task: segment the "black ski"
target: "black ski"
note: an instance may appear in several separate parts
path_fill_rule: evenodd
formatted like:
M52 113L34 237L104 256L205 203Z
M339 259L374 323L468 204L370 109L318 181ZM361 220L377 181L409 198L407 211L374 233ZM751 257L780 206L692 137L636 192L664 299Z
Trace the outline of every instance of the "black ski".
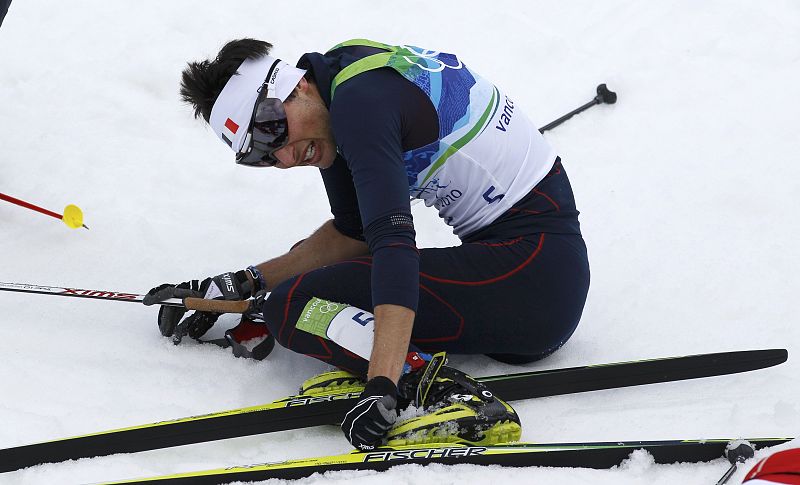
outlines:
M90 457L141 451L328 424L337 424L345 413L354 405L357 394L345 393L320 397L292 396L269 404L154 423L4 449L0 450L0 472L7 472L34 465ZM507 400L516 400L713 376L743 372L774 366L787 361L787 351L783 349L772 349L695 355L521 373L480 378L496 395Z
M544 444L524 443L476 447L450 445L389 448L366 453L355 452L348 454L264 464L243 466L105 483L104 485L138 484L201 485L217 485L238 481L250 482L271 479L296 479L308 477L315 473L348 470L371 470L384 471L394 466L405 464L429 465L433 463L449 465L461 464L494 465L517 467L542 466L551 467L610 468L619 464L630 456L633 451L643 449L652 455L656 463L703 462L723 457L726 446L732 439L718 440L689 440ZM747 439L753 445L759 448L774 446L789 441L793 438Z

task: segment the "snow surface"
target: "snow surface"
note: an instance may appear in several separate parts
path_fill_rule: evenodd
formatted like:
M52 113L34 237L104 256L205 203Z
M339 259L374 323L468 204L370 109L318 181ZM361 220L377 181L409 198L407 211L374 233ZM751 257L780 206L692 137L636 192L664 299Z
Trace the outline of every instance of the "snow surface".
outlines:
M231 153L177 99L178 80L185 61L211 57L226 40L250 35L272 41L277 55L294 62L303 52L324 50L345 38L363 37L459 53L467 63L509 91L540 125L593 98L595 85L605 82L621 96L618 105L595 107L547 135L562 156L575 190L591 261L592 284L581 326L564 348L543 362L521 367L505 366L483 357L453 356L453 364L477 375L719 351L787 347L791 360L776 368L735 376L516 402L524 424L523 440L545 442L796 436L800 430L800 332L797 320L800 166L800 3L790 0L499 2L469 1L384 3L344 0L329 2L187 1L15 0L0 31L0 191L57 211L70 202L82 207L90 230L71 230L53 219L0 202L0 281L140 292L164 281L181 281L243 267L283 252L329 216L317 170L257 170L234 166ZM326 366L279 348L263 363L233 358L228 351L192 343L176 347L157 333L154 309L130 304L7 293L0 294L0 448L67 436L268 402L293 392L302 380ZM2 484L82 483L344 452L350 449L337 428L308 429L156 451L47 465L1 475ZM383 474L343 472L309 478L304 483L513 483L639 484L714 483L728 467L724 458L705 464L654 465L646 454L640 453L613 470L399 467ZM431 208L414 206L420 246L450 246L457 241ZM752 459L731 481L740 482Z

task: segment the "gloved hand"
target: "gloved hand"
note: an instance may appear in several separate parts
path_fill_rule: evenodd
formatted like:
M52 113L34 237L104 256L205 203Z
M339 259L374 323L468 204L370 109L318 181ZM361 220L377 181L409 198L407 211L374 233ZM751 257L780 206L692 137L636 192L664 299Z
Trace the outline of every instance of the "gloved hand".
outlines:
M397 419L396 408L397 387L388 377L378 376L368 381L357 403L345 416L341 428L349 442L359 450L367 451L383 444L387 433Z
M234 272L229 272L205 279L201 282L197 280L193 280L176 285L164 284L151 289L143 299L143 303L149 306L173 297L183 298L189 296L207 299L228 300L240 301L248 299L259 290L259 278L253 274L251 269ZM181 321L187 310L181 307L161 306L158 318L158 324L162 335L173 338L175 344L180 343L185 334L197 340L212 327L219 317L220 313L196 311L185 319Z

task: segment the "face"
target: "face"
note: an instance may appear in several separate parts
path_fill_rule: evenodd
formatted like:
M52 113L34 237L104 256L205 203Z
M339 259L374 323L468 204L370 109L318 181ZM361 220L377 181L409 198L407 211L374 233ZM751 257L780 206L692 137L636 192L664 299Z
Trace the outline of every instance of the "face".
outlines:
M288 123L289 135L287 145L273 154L280 161L274 167L281 168L290 168L298 166L312 166L324 169L331 166L336 156L336 146L330 126L330 115L315 85L302 78L294 92L294 96L284 101L284 107Z

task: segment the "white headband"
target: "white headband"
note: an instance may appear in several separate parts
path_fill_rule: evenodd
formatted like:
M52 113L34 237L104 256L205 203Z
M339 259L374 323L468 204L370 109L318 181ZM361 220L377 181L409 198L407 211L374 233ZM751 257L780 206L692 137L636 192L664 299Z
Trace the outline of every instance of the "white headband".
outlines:
M272 73L269 80L270 88L281 101L285 100L294 89L306 71L294 67L278 59L266 55L255 59L248 58L239 67L236 72L229 80L217 98L213 106L210 118L210 125L215 134L238 153L241 149L250 124L254 106L260 91L272 67Z

